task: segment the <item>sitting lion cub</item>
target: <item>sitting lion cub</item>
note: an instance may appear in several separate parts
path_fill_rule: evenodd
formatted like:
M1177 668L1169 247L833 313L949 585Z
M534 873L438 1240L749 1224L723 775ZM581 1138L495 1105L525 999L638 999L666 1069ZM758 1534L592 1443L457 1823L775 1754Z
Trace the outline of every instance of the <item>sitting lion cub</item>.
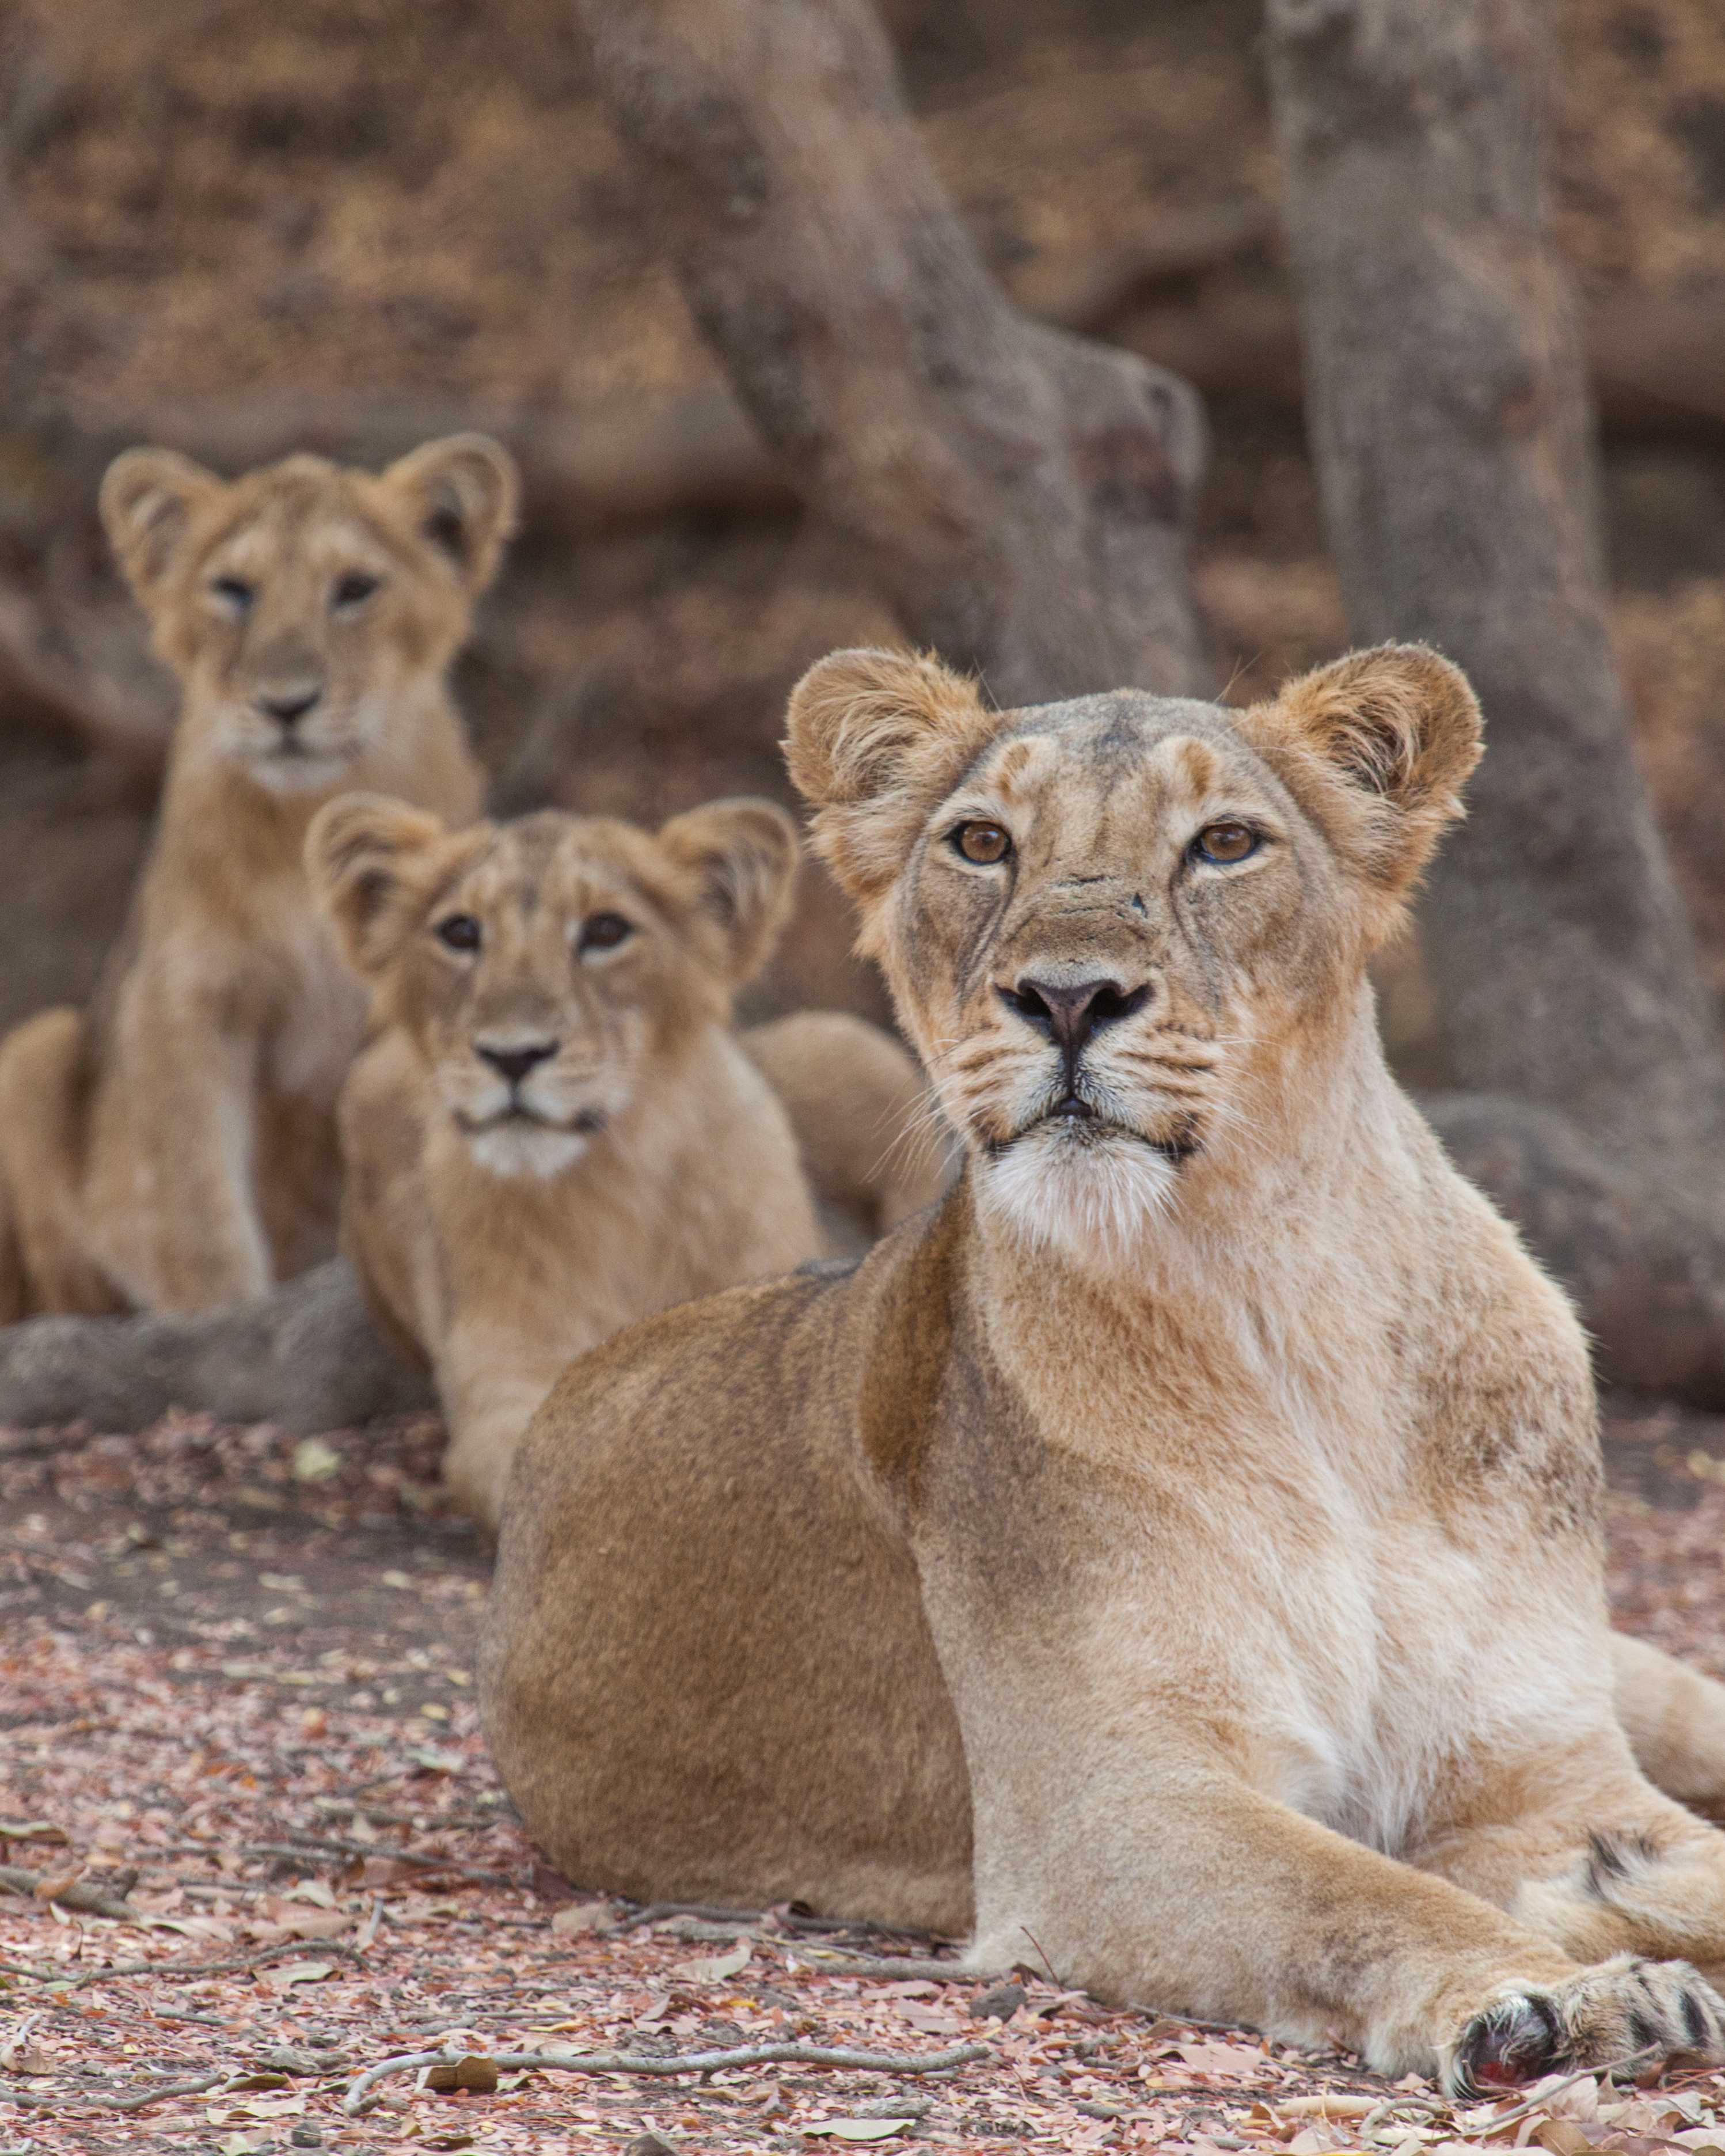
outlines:
M1725 2059L1725 1840L1643 1779L1618 1716L1602 1577L1600 1469L1586 1348L1568 1303L1447 1158L1384 1067L1364 964L1397 920L1479 753L1478 710L1461 675L1428 649L1391 646L1343 660L1244 712L1130 690L1002 714L932 661L843 653L806 677L790 708L791 767L965 1152L961 1183L855 1266L742 1288L639 1324L571 1367L528 1430L507 1493L480 1676L489 1740L526 1825L567 1876L654 1900L810 1903L908 1926L975 1923L978 1966L1035 1957L1098 1994L1356 2048L1381 2073L1437 2073L1452 2092L1627 2059ZM1718 1689L1635 1645L1617 1657L1656 1760L1665 1702L1697 1702L1718 1735Z
M861 1213L858 1243L936 1194L939 1183L882 1162L922 1087L910 1058L879 1030L839 1014L805 1014L759 1029L746 1054L729 1029L732 996L767 962L786 911L799 850L790 818L766 801L721 801L673 819L654 834L619 821L544 812L503 827L483 823L456 833L404 804L362 794L329 803L307 837L307 872L354 970L371 984L376 1037L352 1069L339 1111L347 1172L343 1240L388 1335L434 1371L452 1433L444 1476L463 1507L493 1528L510 1458L526 1422L568 1360L634 1319L716 1289L790 1269L824 1248L795 1124L807 1134L816 1189ZM849 1113L849 1138L828 1102Z
M0 1322L40 1312L197 1311L260 1292L332 1253L340 1180L334 1101L363 1027L363 1002L310 903L301 862L305 830L321 803L359 784L388 788L460 822L478 813L482 784L444 679L514 520L517 480L503 449L469 434L425 445L377 476L300 455L229 484L168 450L130 450L108 470L100 501L110 541L184 690L152 850L95 1008L39 1013L0 1045Z

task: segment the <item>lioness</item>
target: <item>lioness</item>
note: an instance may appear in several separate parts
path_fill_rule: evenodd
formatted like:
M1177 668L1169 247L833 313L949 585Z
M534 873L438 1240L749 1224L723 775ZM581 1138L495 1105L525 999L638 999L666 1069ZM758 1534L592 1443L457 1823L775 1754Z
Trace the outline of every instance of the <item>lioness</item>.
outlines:
M1569 1307L1483 1199L1457 1175L1384 1065L1364 962L1394 924L1479 753L1478 710L1463 677L1429 649L1393 646L1348 657L1244 712L1127 690L1003 715L932 661L841 653L805 676L789 711L791 767L966 1154L958 1187L855 1265L734 1291L639 1324L572 1366L528 1430L508 1491L481 1666L485 1726L527 1825L570 1876L655 1898L778 1901L945 1928L975 1917L977 1966L1032 1957L1095 1993L1354 2047L1378 2071L1436 2073L1452 2092L1629 2056L1725 2058L1725 2004L1689 1962L1725 1968L1725 1840L1644 1779L1617 1717L1602 1579L1599 1461L1584 1344ZM1686 1702L1718 1722L1718 1689L1629 1646L1645 1735Z
M127 451L106 472L100 506L110 543L183 692L153 847L134 898L131 921L90 1013L61 1008L39 1014L0 1045L0 1322L39 1312L196 1311L259 1292L332 1252L340 1176L333 1105L362 1027L363 1001L310 903L301 862L306 825L331 793L368 785L398 793L457 822L477 814L483 787L444 681L514 520L517 488L511 459L484 436L429 443L377 476L300 455L229 483L166 449Z
M307 873L353 969L371 985L376 1037L353 1067L339 1105L344 1162L343 1241L388 1335L433 1370L452 1434L444 1476L465 1509L493 1528L511 1455L528 1419L568 1360L636 1317L816 1256L823 1240L798 1140L805 1132L816 1189L863 1214L859 1244L937 1192L927 1173L891 1161L892 1127L922 1097L911 1060L882 1033L837 1013L779 1020L742 1045L729 1030L733 995L765 964L786 914L799 850L791 819L767 801L721 801L674 818L654 834L617 820L550 813L450 833L433 815L372 795L328 803L307 834Z

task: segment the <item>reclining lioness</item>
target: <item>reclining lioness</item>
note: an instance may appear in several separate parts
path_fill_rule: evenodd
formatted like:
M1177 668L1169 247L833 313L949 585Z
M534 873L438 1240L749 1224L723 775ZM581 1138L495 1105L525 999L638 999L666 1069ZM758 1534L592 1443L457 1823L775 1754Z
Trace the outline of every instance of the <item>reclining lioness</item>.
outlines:
M333 1253L340 1173L333 1115L337 1091L361 1037L364 1004L310 903L301 861L307 824L331 794L366 785L390 788L459 823L478 813L483 784L444 682L514 520L516 476L506 451L484 437L429 443L377 475L300 455L230 483L166 449L129 450L108 470L100 501L107 535L183 691L153 845L93 1009L40 1012L0 1045L0 1323L38 1312L198 1312L259 1293Z
M353 970L370 983L376 1036L353 1067L339 1106L344 1161L343 1240L381 1326L434 1373L451 1431L445 1478L465 1509L493 1527L509 1460L526 1422L567 1363L626 1323L688 1298L789 1269L824 1249L796 1123L807 1133L823 1195L859 1213L858 1245L934 1195L939 1183L892 1155L893 1127L922 1098L915 1065L885 1034L840 1014L806 1014L757 1030L747 1053L729 1029L733 995L765 965L788 906L799 848L790 818L767 801L721 801L674 818L654 834L619 821L550 812L450 833L433 816L374 795L330 803L307 834L307 873Z
M1725 1840L1644 1779L1617 1715L1602 1578L1599 1466L1587 1356L1568 1306L1441 1151L1383 1063L1364 962L1396 920L1479 752L1477 707L1456 670L1425 649L1385 647L1327 666L1243 713L1128 690L1001 715L932 662L843 653L804 678L789 712L791 767L966 1154L960 1184L850 1270L740 1289L636 1326L571 1368L529 1429L508 1488L480 1673L489 1740L527 1825L568 1876L655 1899L809 1902L912 1926L974 1923L978 1967L1030 1958L1101 1994L1354 2047L1379 2071L1437 2073L1452 2092L1626 2056L1725 2058ZM1632 1645L1622 1667L1654 1764L1665 1718L1693 1710L1719 1742L1718 1689Z

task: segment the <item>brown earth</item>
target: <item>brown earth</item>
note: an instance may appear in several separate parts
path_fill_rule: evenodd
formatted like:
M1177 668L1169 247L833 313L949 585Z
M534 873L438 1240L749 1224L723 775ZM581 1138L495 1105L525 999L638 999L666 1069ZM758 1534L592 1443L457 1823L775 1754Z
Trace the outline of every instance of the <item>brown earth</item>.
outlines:
M301 2146L551 2150L583 2139L650 2156L643 2133L692 2152L814 2147L824 2127L899 2110L893 2141L1006 2149L1315 2149L1360 2147L1363 2112L1375 2146L1452 2148L1523 2137L1558 2152L1700 2146L1720 2136L1725 2076L1679 2076L1643 2096L1582 2085L1460 2117L1416 2082L1391 2087L1340 2056L1312 2056L1237 2032L1098 2009L1033 1967L989 2015L990 1985L893 1969L891 1956L949 1952L939 1943L822 1927L791 1912L641 1915L538 1861L483 1754L470 1679L486 1564L470 1529L448 1517L433 1481L439 1435L429 1419L305 1443L177 1416L135 1440L76 1432L0 1435L0 1876L37 1881L44 1893L0 1892L0 2147L54 2155L149 2148L245 2153ZM1625 1405L1609 1422L1611 1589L1620 1623L1725 1676L1725 1423ZM839 2073L793 2062L669 2080L504 2069L496 2093L435 2094L406 2071L384 2079L376 2109L352 2117L341 2106L359 2073L387 2060L447 2048L458 2056L604 2046L656 2055L783 2041L861 2046L901 2061L891 2071ZM923 2080L904 2059L979 2041L988 2055ZM129 1894L129 1915L109 1919L64 1906L80 1884ZM819 1957L849 1949L887 1966L834 1972Z

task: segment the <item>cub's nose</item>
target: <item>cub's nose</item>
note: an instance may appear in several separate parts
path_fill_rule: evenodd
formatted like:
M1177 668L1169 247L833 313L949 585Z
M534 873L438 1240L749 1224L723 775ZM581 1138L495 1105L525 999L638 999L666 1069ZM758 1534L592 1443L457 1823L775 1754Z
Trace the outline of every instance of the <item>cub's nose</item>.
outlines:
M499 1072L511 1086L517 1086L536 1066L555 1055L560 1044L555 1040L496 1048L476 1042L475 1050L479 1056Z
M1095 1033L1143 1008L1152 993L1147 983L1129 992L1112 978L1101 978L1073 983L1057 983L1023 976L1014 988L999 991L1006 1004L1055 1043L1070 1060L1077 1058Z
M316 706L322 695L321 683L298 683L258 690L254 700L258 708L283 726L290 728Z

